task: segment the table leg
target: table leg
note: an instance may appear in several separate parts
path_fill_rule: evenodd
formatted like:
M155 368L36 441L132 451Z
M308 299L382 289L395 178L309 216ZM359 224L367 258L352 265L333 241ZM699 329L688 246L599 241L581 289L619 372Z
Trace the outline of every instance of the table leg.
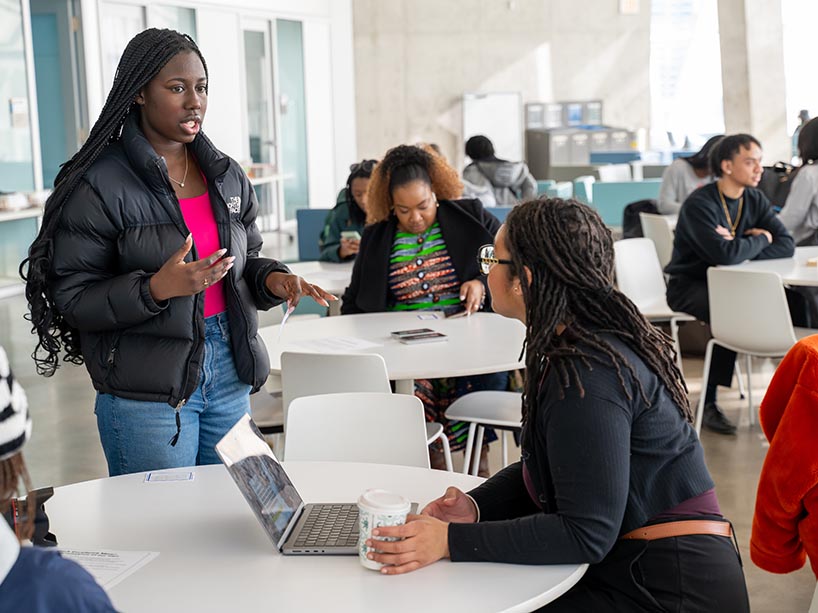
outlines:
M401 380L395 380L395 392L400 394L414 395L414 379L403 379Z

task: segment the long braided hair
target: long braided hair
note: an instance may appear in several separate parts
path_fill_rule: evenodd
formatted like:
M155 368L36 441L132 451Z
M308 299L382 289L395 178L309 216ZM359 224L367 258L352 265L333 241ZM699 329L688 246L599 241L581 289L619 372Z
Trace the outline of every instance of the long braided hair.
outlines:
M555 369L563 388L575 383L582 397L585 391L576 365L579 359L589 370L594 362L614 366L626 397L632 398L624 377L625 370L631 373L645 402L649 400L629 361L599 334L605 332L619 336L662 381L683 417L689 422L693 421L683 377L677 366L674 347L669 337L649 323L630 300L613 287L613 244L611 234L595 211L573 199L544 198L528 201L513 208L506 219L506 243L512 259L511 274L524 277L524 267L531 271L531 283L521 282L526 311L526 366L527 372L522 419L527 420L535 409L538 389L546 364ZM568 330L559 336L556 331L558 324L565 324ZM592 354L581 351L581 345L597 350Z
M49 277L52 269L53 239L62 209L83 176L109 143L119 140L126 117L132 112L138 112L135 98L139 93L173 57L182 52L196 52L207 74L207 65L195 42L187 35L172 30L150 28L139 33L128 43L119 62L111 90L86 142L70 160L63 164L55 180L54 189L45 205L41 229L29 249L28 256L20 265L20 275L26 282L26 295L30 313L26 316L39 339L32 356L39 374L51 377L59 366L60 351L65 351L64 360L74 364L83 364L78 331L71 327L57 310L49 289Z

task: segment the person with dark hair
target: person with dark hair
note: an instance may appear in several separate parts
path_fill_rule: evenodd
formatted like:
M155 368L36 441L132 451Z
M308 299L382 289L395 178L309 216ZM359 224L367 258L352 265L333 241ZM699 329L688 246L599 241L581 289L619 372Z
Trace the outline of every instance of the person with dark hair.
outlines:
M486 288L474 256L480 245L493 238L500 224L477 200L459 200L462 186L456 172L443 158L420 147L401 145L390 150L374 170L370 181L367 202L367 223L353 270L351 282L344 295L341 310L342 314L374 312L437 310L449 314L464 310L469 313L490 308L486 296ZM444 424L453 451L464 449L469 426L463 422L447 422L444 417L445 410L456 398L470 391L485 389L507 389L508 372L488 375L415 381L415 393L424 403L428 420ZM444 467L442 450L433 448L431 458L433 468ZM488 471L485 453L481 463L483 472Z
M372 541L387 575L411 571L448 556L454 562L488 561L521 564L591 564L582 580L542 611L750 611L745 582L730 523L722 516L711 477L705 465L702 447L691 424L693 417L671 340L647 321L634 304L614 287L614 254L611 234L595 210L574 200L542 199L515 206L492 244L481 248L479 259L490 288L494 310L525 324L526 380L522 406L522 458L467 494L453 487L400 527L377 529L375 537L403 537L396 542Z
M743 261L791 257L795 251L793 238L776 216L766 196L756 188L762 173L760 143L749 134L738 134L723 137L711 151L711 171L718 180L693 192L682 205L677 223L671 260L664 271L668 274L667 299L672 310L688 313L705 323L710 321L709 302L706 271L711 266L737 264ZM721 434L734 434L736 429L723 413L717 403L717 385L731 386L736 354L716 344L713 351L705 399L703 427Z
M319 261L339 262L354 259L359 250L360 238L344 237L343 232L357 232L359 236L363 231L366 215L367 190L372 172L378 160L365 159L350 166L350 172L339 202L328 214L319 241L320 254Z
M818 243L818 164L814 163L818 160L818 118L814 118L802 126L798 138L798 153L802 163L792 181L791 187L784 206L779 214L779 219L790 232L798 245L813 245Z
M191 37L171 30L149 29L137 34L124 49L108 98L84 145L61 169L45 207L42 227L21 267L33 328L39 339L33 355L40 375L53 375L63 352L65 361L86 365L97 393L95 408L101 441L111 475L180 466L219 462L213 446L241 416L249 411L249 393L257 391L269 375L269 357L257 333L257 311L271 308L285 300L294 305L305 294L324 304L334 297L290 272L282 263L260 257L262 239L255 222L258 208L252 186L239 165L216 148L200 129L207 109L208 73L204 58Z
M493 144L486 136L477 135L468 139L465 146L466 155L471 159L471 163L464 169L463 177L469 184L478 188L491 188L493 192L496 206L513 206L522 200L537 196L537 182L524 162L512 162L496 157Z
M39 613L99 613L115 611L108 596L89 573L75 562L62 557L58 551L39 547L21 547L21 542L30 539L33 533L35 512L33 495L27 496L26 503L15 499L22 487L24 495L32 489L22 452L23 446L30 437L32 429L26 394L12 373L5 350L0 345L0 514L6 514L11 509L15 520L14 528L0 515L0 610Z
M667 215L677 215L683 202L692 192L713 180L710 167L709 153L715 145L724 135L716 135L707 140L700 150L691 156L677 158L663 171L662 180L657 205L660 214Z

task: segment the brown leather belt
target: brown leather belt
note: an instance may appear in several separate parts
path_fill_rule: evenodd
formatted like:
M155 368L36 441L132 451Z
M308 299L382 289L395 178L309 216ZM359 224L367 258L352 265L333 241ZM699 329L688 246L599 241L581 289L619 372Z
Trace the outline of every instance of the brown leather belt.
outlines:
M708 520L683 520L651 525L635 529L619 538L627 540L652 540L690 535L714 535L728 537L733 537L731 524L727 522Z

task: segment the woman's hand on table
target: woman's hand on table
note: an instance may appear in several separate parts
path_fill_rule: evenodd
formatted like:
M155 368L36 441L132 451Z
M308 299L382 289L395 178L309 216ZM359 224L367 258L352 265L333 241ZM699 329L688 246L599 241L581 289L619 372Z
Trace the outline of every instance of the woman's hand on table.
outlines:
M478 520L477 510L472 500L463 492L456 487L450 486L447 489L445 494L429 503L422 511L422 515L433 517L442 521L456 523L474 523Z
M460 293L460 299L467 313L472 313L478 311L484 303L485 295L485 287L480 280L476 279L461 284Z
M378 550L367 555L370 559L386 565L380 571L384 574L401 574L413 571L449 556L448 541L448 523L427 515L407 515L407 523L399 526L375 528L372 532L373 537L367 541L367 545ZM398 541L384 541L379 539L384 537L397 537L403 539Z
M319 304L328 308L329 305L327 301L338 301L337 297L316 285L311 284L301 277L297 275L280 272L272 272L265 278L265 285L270 292L277 297L287 301L290 306L294 308L303 296L308 296L312 298Z

